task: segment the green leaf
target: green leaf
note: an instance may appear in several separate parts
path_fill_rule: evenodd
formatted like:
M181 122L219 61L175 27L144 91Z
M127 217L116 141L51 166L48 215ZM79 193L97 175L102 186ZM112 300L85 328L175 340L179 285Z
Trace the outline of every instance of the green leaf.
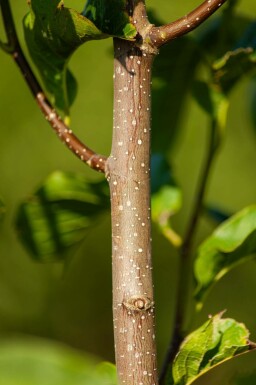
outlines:
M209 238L205 240L199 248L196 258L194 268L194 272L197 284L195 296L200 306L203 298L211 286L236 265L247 260L252 257L252 254L256 252L256 205L252 205L244 209L231 217L220 225Z
M0 352L0 385L51 385L49 384L59 385L116 385L116 382L109 382L106 380L113 378L109 373L109 377L106 376L107 364L104 363L105 371L98 369L96 359L88 355L82 354L75 351L60 344L47 342L43 340L29 339L31 340L14 340L13 342L1 341Z
M100 39L106 37L91 21L74 10L64 7L63 2L54 0L31 0L30 5L30 11L24 20L24 30L26 42L31 56L40 74L45 87L49 95L50 101L66 115L69 115L69 108L75 98L77 86L74 78L67 68L68 62L73 52L83 43L93 39Z
M82 14L87 18L91 20L101 31L109 36L113 36L126 39L132 39L136 36L137 32L135 26L131 22L127 11L126 10L127 5L125 0L88 0L86 4L85 8Z
M69 173L60 172L56 172L49 176L43 185L30 197L20 205L17 216L16 225L19 236L21 240L33 257L41 261L60 259L65 258L65 252L71 246L84 239L86 232L95 222L99 215L103 213L109 206L109 202L107 185L105 181L94 183L88 183L84 177Z
M174 361L172 374L173 374L174 385L189 385L195 381L198 377L218 364L230 359L236 355L247 351L250 349L249 336L249 332L243 324L239 323L232 319L221 319L222 314L217 314L209 319L208 321L199 328L187 336L181 345L178 353Z
M182 241L180 237L172 228L170 218L180 209L182 202L181 191L175 183L173 179L169 165L167 161L162 154L153 154L151 160L151 186L152 194L151 198L152 212L152 220L157 224L159 229L166 238L175 246L180 246Z

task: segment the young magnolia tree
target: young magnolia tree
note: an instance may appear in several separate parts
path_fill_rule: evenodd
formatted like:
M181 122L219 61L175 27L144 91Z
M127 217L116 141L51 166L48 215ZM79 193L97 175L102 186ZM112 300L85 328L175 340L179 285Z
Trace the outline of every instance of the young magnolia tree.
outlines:
M41 77L42 88L24 55L17 36L8 0L1 0L1 10L7 42L1 42L1 49L13 57L44 116L58 136L76 156L94 170L103 173L109 184L110 194L105 187L105 182L90 184L81 177L63 173L54 173L35 194L34 198L23 203L19 210L17 223L23 243L39 258L63 252L68 247L82 238L80 218L87 220L106 209L110 195L112 225L113 314L116 364L118 384L135 385L150 385L163 384L188 385L212 367L237 355L254 349L246 327L232 319L222 318L223 312L209 318L203 326L189 334L185 327L185 322L191 277L194 273L196 285L195 297L198 309L202 305L205 295L214 283L237 263L243 261L256 251L256 205L250 206L221 223L211 236L194 253L192 242L202 210L205 191L210 170L223 136L231 89L244 74L253 73L256 61L255 47L255 28L251 29L251 21L235 30L234 24L239 18L235 13L235 1L229 1L218 21L205 32L192 38L182 37L196 28L221 7L227 0L207 0L185 16L168 24L157 26L153 16L149 19L149 14L144 0L88 0L82 13L65 6L64 1L54 0L28 0L29 12L24 20L24 29L28 50ZM181 90L192 87L194 96L209 117L211 126L206 160L188 227L183 239L171 228L170 218L180 207L180 191L173 181L165 155L168 138L163 139L162 150L155 128L153 134L153 152L151 160L151 79L154 60L158 54L168 60L168 72L158 72L158 76L164 80L178 76L172 70L173 61L177 64L181 52L187 55L187 68L181 67L183 74L176 97L171 93L170 109L178 116L184 98ZM114 44L114 80L113 135L111 153L107 157L92 150L75 136L69 125L69 108L75 97L76 83L66 66L72 54L84 42L112 37ZM160 376L158 375L155 336L151 249L151 217L168 240L181 250L174 332ZM207 67L206 78L192 82L198 63ZM104 376L99 374L96 381L91 379L88 383L104 383ZM161 132L160 117L157 130ZM150 175L150 162L152 166L152 182ZM215 36L215 43L210 37Z

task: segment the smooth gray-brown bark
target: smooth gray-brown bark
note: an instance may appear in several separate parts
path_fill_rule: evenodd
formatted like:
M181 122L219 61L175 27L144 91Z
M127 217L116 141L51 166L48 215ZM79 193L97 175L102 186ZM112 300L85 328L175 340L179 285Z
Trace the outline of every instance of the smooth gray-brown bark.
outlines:
M113 304L116 359L119 381L128 385L150 385L157 384L156 356L154 324L154 308L151 251L150 180L150 102L151 70L153 55L139 49L132 43L116 38L115 43L114 78L114 123L112 151L106 166L111 193L113 254Z

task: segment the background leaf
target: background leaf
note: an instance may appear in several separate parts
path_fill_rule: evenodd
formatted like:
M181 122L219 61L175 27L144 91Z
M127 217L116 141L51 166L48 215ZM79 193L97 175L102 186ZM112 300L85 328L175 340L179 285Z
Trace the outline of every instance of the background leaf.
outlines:
M250 334L243 324L239 323L232 319L222 319L221 314L217 314L196 330L187 336L181 345L173 364L173 377L175 385L188 385L198 378L198 376L209 370L219 363L230 359L240 353L248 351L250 347L248 339Z
M256 250L256 205L253 205L246 208L231 217L220 225L209 238L205 240L199 248L196 258L194 267L194 271L197 284L197 288L195 294L197 301L201 301L206 293L212 285L237 264L247 260Z
M95 222L99 215L103 213L109 206L108 193L106 182L88 183L84 177L69 173L60 172L56 172L49 176L43 185L30 197L20 205L17 216L16 225L20 239L26 247L35 258L40 260L57 259L63 259L65 256L65 251L71 246L82 240L85 236L85 230L88 230Z
M101 369L96 366L97 360L94 358L77 352L60 344L47 342L43 340L32 340L28 341L14 340L11 342L1 342L0 353L0 385L48 385L52 384L57 385L116 385L116 382L108 382L107 369L109 372L109 378L113 378L114 366L104 363Z

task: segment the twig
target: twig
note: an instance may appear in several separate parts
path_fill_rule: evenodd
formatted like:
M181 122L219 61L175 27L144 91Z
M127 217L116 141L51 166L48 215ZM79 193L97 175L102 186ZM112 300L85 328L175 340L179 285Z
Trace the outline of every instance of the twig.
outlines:
M217 126L216 120L214 119L211 124L211 129L208 147L207 155L199 184L198 192L196 196L196 201L193 207L193 210L188 225L183 244L181 248L180 256L178 277L179 277L177 298L174 325L174 329L168 351L167 352L161 372L159 384L164 384L164 380L170 365L173 361L180 345L185 335L184 329L184 321L186 314L186 309L190 290L189 280L191 275L192 255L192 249L194 236L196 231L202 209L205 193L209 179L210 173L217 149L219 144L216 136Z
M169 24L158 27L155 26L151 28L149 35L152 42L153 46L159 47L168 42L176 38L184 35L191 31L197 27L206 20L222 6L227 0L206 0L199 6L187 15Z
M45 95L30 66L25 57L19 42L14 23L10 7L9 0L0 1L0 3L2 16L7 39L7 43L0 42L0 47L7 53L11 55L19 68L27 84L35 98L46 119L62 141L71 151L92 169L105 173L105 167L106 157L96 153L80 141L73 133L57 113Z

